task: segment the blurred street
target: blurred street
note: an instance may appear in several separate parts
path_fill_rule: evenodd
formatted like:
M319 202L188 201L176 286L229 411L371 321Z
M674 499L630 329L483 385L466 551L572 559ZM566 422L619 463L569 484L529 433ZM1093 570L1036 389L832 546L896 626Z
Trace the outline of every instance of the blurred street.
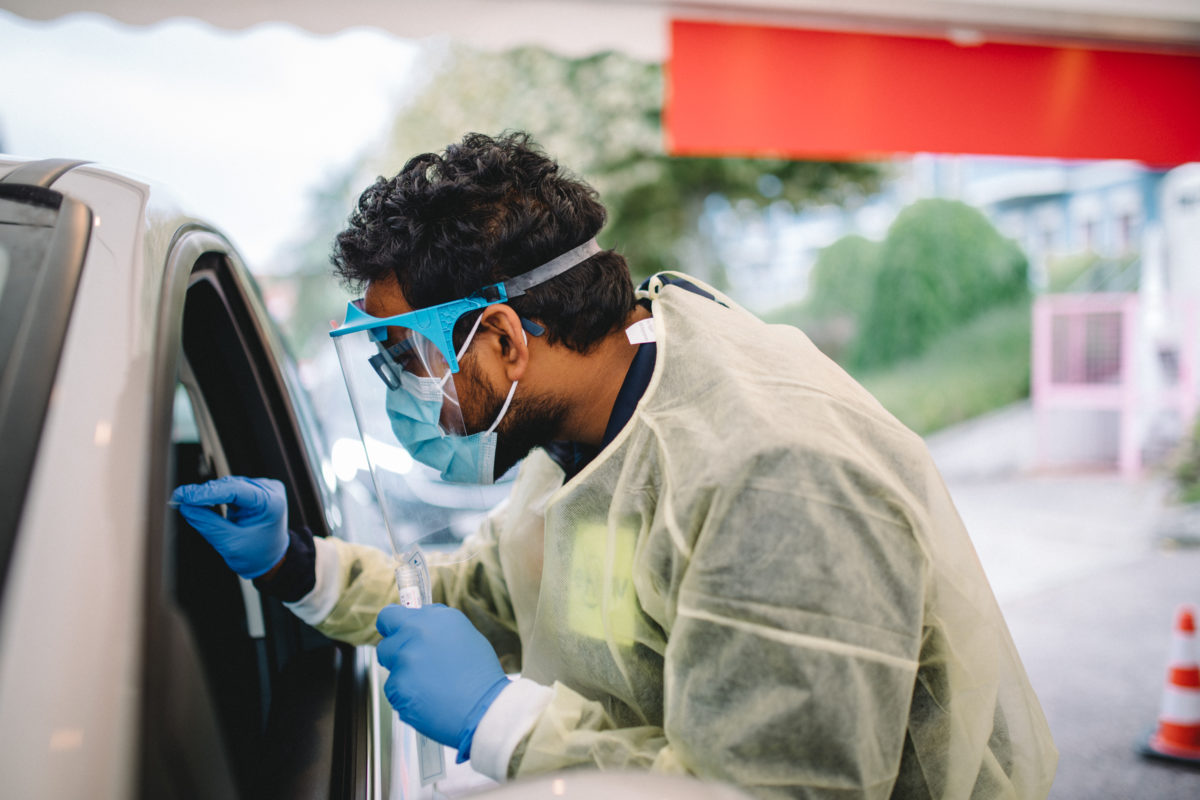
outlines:
M1169 489L1166 479L1151 474L1137 481L1124 481L1114 473L1036 473L1033 466L1033 417L1028 404L1020 404L927 438L971 535L1050 724L1061 757L1051 797L1060 800L1111 798L1194 799L1200 797L1200 769L1144 758L1135 752L1135 741L1154 728L1165 681L1167 655L1175 612L1180 603L1200 603L1200 548L1180 546L1161 534L1173 512L1164 502Z

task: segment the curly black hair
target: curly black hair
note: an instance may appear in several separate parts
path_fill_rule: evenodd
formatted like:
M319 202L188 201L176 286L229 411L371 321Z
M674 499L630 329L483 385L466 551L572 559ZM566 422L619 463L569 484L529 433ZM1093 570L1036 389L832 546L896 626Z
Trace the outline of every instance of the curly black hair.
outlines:
M354 287L394 275L411 307L420 308L469 295L480 288L526 272L587 241L601 230L607 215L593 187L564 171L533 142L529 134L517 131L494 137L472 132L440 154L426 153L413 157L391 180L380 177L362 193L346 227L336 238L332 259L336 274ZM603 251L508 303L516 312L545 326L548 340L582 353L620 326L634 306L633 283L624 257L612 251ZM455 344L459 347L476 314L468 314L455 327Z

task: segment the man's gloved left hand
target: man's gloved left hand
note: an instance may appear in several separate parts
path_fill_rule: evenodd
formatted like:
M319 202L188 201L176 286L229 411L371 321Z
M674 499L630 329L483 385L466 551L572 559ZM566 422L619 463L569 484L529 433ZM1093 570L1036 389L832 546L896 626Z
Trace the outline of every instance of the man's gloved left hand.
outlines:
M176 487L170 499L188 522L207 539L237 575L250 579L256 578L268 572L283 558L288 546L286 489L280 480L226 476L201 484L189 484ZM222 516L209 507L223 504L227 506L227 516Z
M509 683L491 645L462 612L440 604L432 604L418 608L389 605L378 614L376 628L385 637L377 646L377 659L390 673L385 685L386 696L403 720L428 737L445 745L457 748L459 764L469 758L471 744L476 727L495 698Z

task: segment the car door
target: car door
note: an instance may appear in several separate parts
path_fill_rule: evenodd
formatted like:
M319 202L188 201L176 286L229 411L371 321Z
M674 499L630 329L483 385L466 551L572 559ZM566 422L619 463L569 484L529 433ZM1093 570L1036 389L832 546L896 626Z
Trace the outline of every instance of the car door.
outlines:
M259 595L251 583L237 577L181 516L163 506L153 513L147 544L145 691L141 769L142 795L148 798L223 797L372 798L380 787L377 699L372 686L373 650L332 642L300 621L275 599ZM275 478L287 486L289 526L306 527L319 537L336 534L340 519L335 482L326 479L304 395L249 277L227 241L198 225L179 229L168 254L155 369L154 433L151 502L162 503L174 486L234 474Z

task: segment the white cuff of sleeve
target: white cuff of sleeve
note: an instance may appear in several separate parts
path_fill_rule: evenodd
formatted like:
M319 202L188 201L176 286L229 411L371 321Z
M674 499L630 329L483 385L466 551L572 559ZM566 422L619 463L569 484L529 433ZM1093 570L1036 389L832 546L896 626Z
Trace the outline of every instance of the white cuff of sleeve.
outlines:
M500 783L507 779L508 765L514 751L523 738L531 731L541 713L550 703L554 694L553 689L524 678L518 678L505 687L492 703L478 724L472 739L470 761L472 769Z
M315 584L310 592L297 601L283 604L288 608L300 619L311 626L321 622L330 614L337 602L340 588L339 583L340 561L337 547L322 537L314 537L315 559Z

